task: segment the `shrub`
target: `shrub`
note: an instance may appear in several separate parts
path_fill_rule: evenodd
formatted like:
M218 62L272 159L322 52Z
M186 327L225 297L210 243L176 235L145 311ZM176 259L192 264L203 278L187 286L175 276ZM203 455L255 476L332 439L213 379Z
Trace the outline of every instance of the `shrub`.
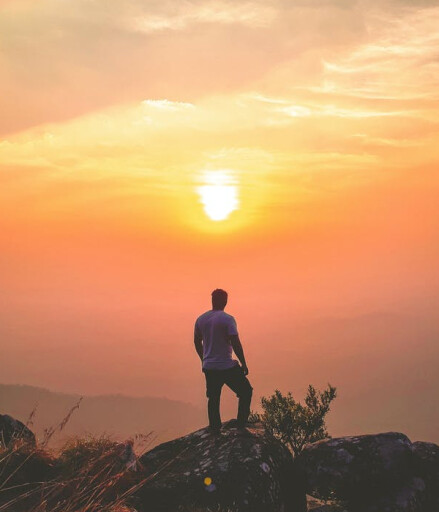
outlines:
M285 396L277 389L271 397L262 397L261 402L264 413L259 416L267 432L281 440L291 451L295 457L302 451L305 445L329 437L325 423L325 417L329 411L331 402L336 398L336 388L328 384L328 388L321 392L316 390L313 386L309 385L304 405L294 399L290 392Z

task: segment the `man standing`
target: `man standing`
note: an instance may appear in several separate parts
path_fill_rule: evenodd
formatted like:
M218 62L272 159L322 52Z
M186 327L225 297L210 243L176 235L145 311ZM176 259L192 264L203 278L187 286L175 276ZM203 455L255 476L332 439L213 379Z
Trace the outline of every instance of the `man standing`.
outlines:
M202 362L202 369L206 379L206 394L208 398L208 413L210 430L215 433L219 433L221 428L220 405L221 387L225 384L234 391L239 399L237 421L237 427L244 429L250 412L250 406L253 389L247 377L248 371L242 346L239 337L234 317L224 312L228 297L227 292L221 289L217 289L212 292L212 309L198 317L195 323L194 336L194 342L196 350ZM232 349L238 358L241 365L232 356Z

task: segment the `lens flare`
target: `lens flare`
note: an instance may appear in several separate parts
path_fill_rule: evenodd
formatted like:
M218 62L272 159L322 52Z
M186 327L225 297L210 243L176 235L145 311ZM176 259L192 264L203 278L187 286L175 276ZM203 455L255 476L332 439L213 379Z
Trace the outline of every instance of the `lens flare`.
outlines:
M233 211L237 210L239 206L238 189L236 185L236 180L233 179L227 171L208 171L203 175L203 180L205 184L197 188L198 193L206 215L213 221L221 221L226 220Z

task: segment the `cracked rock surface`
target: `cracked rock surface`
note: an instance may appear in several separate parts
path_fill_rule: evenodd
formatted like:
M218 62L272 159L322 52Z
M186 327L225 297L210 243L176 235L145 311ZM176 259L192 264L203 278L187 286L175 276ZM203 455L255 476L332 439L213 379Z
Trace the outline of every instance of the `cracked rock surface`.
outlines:
M291 478L292 455L281 443L265 434L263 427L259 424L250 425L245 431L240 431L230 422L224 424L220 434L213 434L204 428L181 438L159 445L142 457L141 462L147 475L158 474L137 493L145 510L164 511L191 510L191 506L196 510L224 510L250 512L288 512L293 509L288 498L295 486Z
M352 512L438 512L439 454L439 446L432 443L412 443L404 434L393 432L370 435L353 436L323 440L306 446L297 462L304 475L307 492L315 497L329 500L334 497L345 502L348 510ZM330 510L326 504L321 510Z

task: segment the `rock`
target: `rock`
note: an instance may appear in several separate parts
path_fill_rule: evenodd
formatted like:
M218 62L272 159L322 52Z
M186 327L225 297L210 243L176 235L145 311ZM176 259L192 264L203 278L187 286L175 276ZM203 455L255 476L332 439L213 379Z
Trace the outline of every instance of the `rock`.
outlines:
M337 438L320 441L306 446L304 450L297 461L305 476L307 492L325 498L335 495L337 498L351 502L356 501L362 496L369 497L391 486L403 483L412 475L412 459L411 442L405 435L398 433L384 433L382 434Z
M428 508L433 512L439 511L439 447L437 444L426 442L414 442L412 445L412 450L414 458L414 468L415 474L424 480L426 485L427 490Z
M425 482L421 479L415 477L406 483L395 488L382 491L381 496L370 496L368 500L362 501L353 508L357 512L426 512L426 489Z
M310 512L349 512L345 506L340 503L333 501L326 501L320 500L314 497L307 495L307 511Z
M7 446L14 439L21 439L25 440L34 446L36 443L35 436L32 431L21 422L8 415L0 415L0 445Z
M303 512L306 508L304 488L294 482L292 457L288 449L278 441L265 433L261 424L253 424L244 432L239 431L229 422L224 425L220 435L213 434L204 428L181 438L161 444L139 459L147 476L152 478L137 493L136 507L149 512L164 511L175 512L179 510L205 510L223 507L230 511L249 512Z
M438 509L426 509L426 503L425 484L421 478L414 478L402 486L391 489L386 489L379 495L375 495L371 496L367 499L361 499L356 502L345 504L332 500L325 501L317 499L311 496L307 496L308 512L425 512L428 510L432 512L437 512Z
M428 442L418 442L420 441L412 443L412 451L414 455L414 460L415 470L419 476L421 476L433 484L439 486L439 446L436 444Z

